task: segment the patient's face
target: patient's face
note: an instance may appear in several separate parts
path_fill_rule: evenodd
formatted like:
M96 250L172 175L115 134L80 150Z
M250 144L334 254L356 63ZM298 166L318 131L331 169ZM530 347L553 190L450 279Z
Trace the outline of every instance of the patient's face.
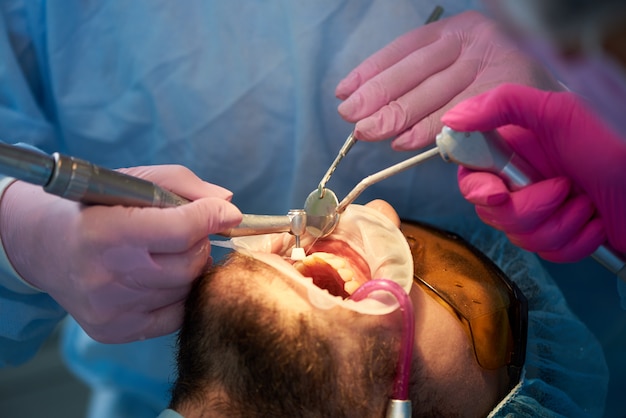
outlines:
M386 222L374 222L370 225L343 225L347 230L361 228L360 238L352 241L339 233L324 242L305 242L309 258L294 263L289 258L287 241L274 241L260 253L235 254L196 285L187 304L185 323L181 331L179 351L179 381L174 392L173 406L188 418L210 410L216 416L286 416L383 416L393 387L401 326L400 313L396 310L372 315L346 308L343 301L361 282L375 278L393 278L385 275L403 276L408 263L410 282L401 277L399 281L408 291L414 308L415 322L414 358L412 367L411 394L414 411L432 415L436 412L474 416L484 416L505 393L507 379L504 369L487 371L476 363L471 343L456 316L417 286L412 286L412 256L381 256L380 248L397 253L410 249L404 238L400 244L368 243L366 237L382 238L389 232L396 233L400 222L392 208L377 200L369 205L373 219L383 212ZM451 270L450 274L460 281L467 272ZM302 286L305 275L314 285ZM237 413L237 405L244 407Z

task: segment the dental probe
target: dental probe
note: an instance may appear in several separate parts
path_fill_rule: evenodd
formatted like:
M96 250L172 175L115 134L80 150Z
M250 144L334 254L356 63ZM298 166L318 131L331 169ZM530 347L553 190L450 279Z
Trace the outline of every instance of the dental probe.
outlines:
M343 159L352 147L356 142L356 138L354 136L354 131L352 131L342 146L338 153L333 162L321 180L318 186L319 197L320 199L324 197L325 186L336 169L341 160Z
M33 184L42 186L45 191L63 198L85 204L110 206L119 205L130 207L157 207L162 208L179 206L190 201L149 181L119 172L101 167L80 159L55 153L51 155L21 147L0 143L0 173ZM228 237L254 235L278 232L289 232L296 236L297 246L306 226L306 215L302 209L290 211L287 216L254 215L244 214L242 222L237 226L219 234Z
M437 4L425 22L425 24L431 23L436 21L440 18L444 11L444 8L438 5Z
M496 131L486 132L461 132L455 131L444 125L443 131L436 137L436 142L444 161L457 163L473 170L486 171L496 174L505 181L510 189L516 191L544 178L531 166L513 151L504 140ZM598 247L591 257L624 281L626 281L626 263L607 243Z

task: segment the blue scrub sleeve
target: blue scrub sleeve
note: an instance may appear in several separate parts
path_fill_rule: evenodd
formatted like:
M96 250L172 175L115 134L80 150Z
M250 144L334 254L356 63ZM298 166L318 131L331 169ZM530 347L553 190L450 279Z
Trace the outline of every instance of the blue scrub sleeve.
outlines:
M21 13L19 5L5 1L0 8L0 87L0 140L10 143L24 142L40 147L46 145L54 147L56 140L55 130L49 121L50 113L43 111L42 104L45 100L42 93L39 70L30 38L24 35L30 26ZM66 313L53 299L22 281L8 261L4 249L0 247L0 367L12 366L20 364L30 359L37 351ZM0 192L3 192L13 179L4 177L0 182Z
M620 302L621 306L622 309L626 310L626 282L620 279L617 279L617 287L620 298Z
M157 418L184 418L184 417L175 411L170 409L166 409L160 414L159 415Z

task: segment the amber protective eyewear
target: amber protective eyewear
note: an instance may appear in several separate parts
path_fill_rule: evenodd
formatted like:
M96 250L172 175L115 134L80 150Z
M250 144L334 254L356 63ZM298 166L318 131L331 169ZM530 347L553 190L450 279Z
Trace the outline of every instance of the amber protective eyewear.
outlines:
M491 370L507 366L511 385L517 384L525 361L528 321L528 308L526 299L516 284L509 279L496 264L475 247L456 234L434 228L424 223L404 223L401 227L412 250L414 262L414 282L457 317L471 341L477 362L482 368Z

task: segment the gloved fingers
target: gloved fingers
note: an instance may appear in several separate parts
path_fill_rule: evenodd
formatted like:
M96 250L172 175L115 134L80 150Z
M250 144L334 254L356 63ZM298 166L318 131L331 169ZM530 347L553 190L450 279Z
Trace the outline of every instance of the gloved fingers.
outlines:
M370 116L359 121L355 127L355 135L362 140L378 140L401 134L427 116L441 108L463 91L473 82L475 73L474 63L455 63L451 66L441 70L410 90L400 97L388 104L381 103L380 109ZM410 147L417 148L414 144L402 144ZM433 135L430 142L434 141ZM398 143L399 139L393 141Z
M444 106L423 117L411 127L394 138L391 144L392 149L399 151L406 151L423 148L434 143L438 134L442 131L443 125L441 121L441 117L447 110L450 103L446 103Z
M412 53L402 60L363 83L358 89L339 105L338 111L343 118L351 122L355 122L372 114L384 106L406 94L433 75L439 73L453 64L461 52L460 42L448 42L457 39L450 37L438 41ZM428 102L422 97L416 103ZM429 100L438 96L434 94Z
M202 198L174 208L118 208L122 213L114 217L107 212L109 221L106 231L101 232L111 234L110 239L125 243L130 246L146 248L150 253L179 253L187 250L196 243L210 234L220 232L237 225L241 222L242 214L234 205L225 200L217 198Z
M538 252L538 255L546 260L559 263L570 262L576 262L594 253L600 245L606 241L606 232L600 220L596 218L590 221L580 233L569 241L566 246L555 250Z
M101 324L91 324L76 318L77 321L80 325L90 337L99 342L107 344L119 344L153 338L169 334L179 329L182 324L184 309L184 297L169 304L150 311L130 311L116 317L113 322Z
M174 289L188 284L205 271L212 264L212 259L210 256L211 247L208 239L204 239L184 252L173 254L159 254L152 253L151 256L154 262L158 267L158 271L143 275L139 280L144 280L139 284L145 288L164 289Z
M433 145L436 139L436 135L442 130L443 125L440 121L440 115L436 112L420 120L411 127L395 137L392 141L391 144L392 149L396 151L409 151L424 148L430 145Z
M53 296L77 321L89 335L101 342L113 342L130 341L123 335L129 332L137 332L142 333L150 319L152 312L158 312L163 309L183 302L191 288L190 284L173 289L167 289L157 290L138 287L129 287L120 282L115 282L105 286L101 286L97 291L85 292L69 295L66 288L65 294Z
M232 192L222 187L203 181L187 168L181 165L156 165L154 166L143 166L119 169L118 171L153 182L164 188L190 200L195 200L204 197L212 197L230 200L232 197Z
M335 94L337 98L344 100L370 79L402 60L408 55L423 48L436 41L440 36L441 30L445 24L440 21L413 30L399 37L366 59L349 73L346 77L339 82L336 88Z
M460 96L466 95L475 79L478 61L465 61L456 63L443 71L432 76L415 89L397 100L406 110L407 116L403 131L399 128L392 132L379 133L368 129L369 120L375 116L361 120L356 128L364 131L363 137L374 134L387 137L396 136L392 143L392 147L397 150L410 150L422 148L434 143L437 135L441 132L443 125L441 118L448 108L460 100Z
M553 118L555 112L563 112L572 106L560 98L562 93L546 92L527 86L512 84L502 84L494 89L461 102L447 112L442 118L443 123L455 130L462 131L489 131L504 125L513 124L535 131L542 132L545 121ZM556 100L563 102L563 106L545 105L550 100ZM541 110L541 117L537 117L538 108Z
M567 178L559 177L535 183L520 190L510 193L510 199L502 204L494 206L477 206L476 211L481 219L495 228L510 233L523 233L532 231L548 219L566 200L570 192L571 184Z
M584 230L592 219L595 213L595 207L589 198L585 195L578 195L569 199L560 207L545 221L535 229L527 232L517 233L508 233L509 239L515 244L524 248L529 251L538 252L554 251L565 247L579 235L580 231Z
M470 170L464 167L459 167L457 175L460 190L465 199L474 205L483 206L496 206L501 205L508 201L510 192L501 178L493 174L485 172L478 172Z
M181 328L183 322L184 308L184 299L177 302L159 309L151 312L149 317L150 321L144 330L142 337L145 338L153 338L169 334Z
M114 323L120 316L135 313L148 313L186 298L191 286L194 277L181 284L179 279L171 279L178 282L178 286L155 288L151 283L150 272L140 272L137 278L113 281L107 286L103 286L99 289L84 293L83 309L81 317L82 322L92 327L96 327ZM68 312L74 315L74 312L70 304Z

